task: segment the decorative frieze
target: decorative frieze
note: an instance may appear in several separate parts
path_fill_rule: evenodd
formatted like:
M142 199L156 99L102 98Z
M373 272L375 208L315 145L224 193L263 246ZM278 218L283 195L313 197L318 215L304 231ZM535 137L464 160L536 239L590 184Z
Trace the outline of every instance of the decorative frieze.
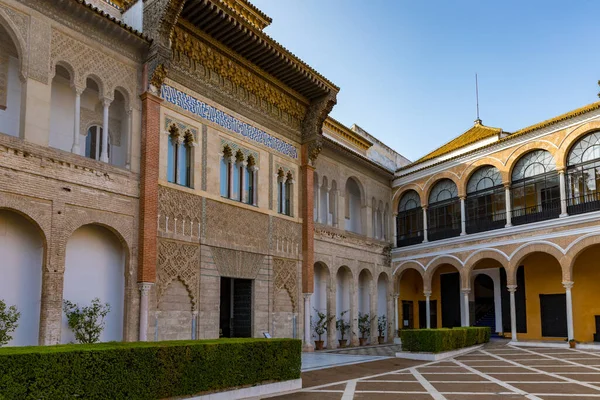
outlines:
M161 97L170 103L224 128L239 134L253 141L276 151L286 156L296 159L298 158L298 150L295 146L269 134L262 130L246 123L179 90L168 85L164 84L161 91Z
M273 258L273 271L275 291L286 291L290 298L293 308L293 312L297 312L298 285L297 272L297 262L294 260Z
M196 306L200 269L200 246L195 244L190 244L173 241L169 241L158 239L157 288L158 299L160 299L166 289L173 280L179 279L187 288L191 298L194 310Z
M211 250L215 264L221 276L244 279L256 279L257 276L263 264L265 255L248 252L223 248L217 247L211 247Z

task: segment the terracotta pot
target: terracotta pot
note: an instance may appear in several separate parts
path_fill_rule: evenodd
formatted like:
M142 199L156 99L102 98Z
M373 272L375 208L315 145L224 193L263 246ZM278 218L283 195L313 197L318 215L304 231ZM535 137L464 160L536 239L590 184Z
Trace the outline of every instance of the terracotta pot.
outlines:
M341 348L345 348L347 345L347 339L343 339L345 340L339 340L339 347Z
M385 337L383 336L378 336L378 343L380 344L384 344L385 342Z
M571 349L576 348L576 342L574 341L569 341L569 345Z
M359 342L360 346L365 346L367 344L368 338L359 338Z
M316 340L315 343L315 349L318 350L323 350L324 346L324 341L322 340Z

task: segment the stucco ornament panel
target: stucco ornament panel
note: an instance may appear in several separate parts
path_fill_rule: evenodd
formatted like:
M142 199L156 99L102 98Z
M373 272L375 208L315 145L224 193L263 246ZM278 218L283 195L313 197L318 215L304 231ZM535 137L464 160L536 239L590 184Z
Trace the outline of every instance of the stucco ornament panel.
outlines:
M265 255L247 252L216 247L211 247L211 250L215 264L221 276L245 279L255 279L263 264Z
M159 206L158 227L159 231L173 232L189 236L200 237L200 227L202 219L202 198L198 196L178 190L169 188L163 186L159 186L158 195L158 208Z
M273 217L272 236L273 250L294 254L297 254L301 249L301 225L291 221L282 219L282 218Z
M18 49L21 66L21 71L22 79L26 77L28 73L27 69L28 63L28 53L23 50L25 50L27 41L29 37L29 17L26 15L4 5L0 4L0 25L5 23L1 20L6 20L6 29L11 29L16 37L16 38L19 43L15 43L15 45Z
M224 244L250 251L265 254L269 252L268 243L268 233L269 225L268 216L263 214L207 199L206 206L207 211L206 220L206 238L208 243L221 245Z
M108 55L90 47L78 41L55 29L52 29L52 49L51 53L52 73L54 72L56 63L60 61L64 61L70 64L73 68L75 72L74 82L76 86L85 87L86 83L86 78L90 76L96 76L101 80L100 85L101 95L107 98L112 99L114 95L114 90L118 87L124 88L127 92L128 101L130 102L135 98L137 77L136 69L128 66L116 60Z
M297 274L296 261L276 258L273 258L273 266L274 284L276 292L284 290L288 293L293 307L293 312L297 312L298 283Z
M200 263L200 245L172 241L168 241L159 239L158 244L157 283L157 298L160 299L171 282L178 279L182 281L188 290L192 303L194 309L196 309L197 299L197 293L199 285Z

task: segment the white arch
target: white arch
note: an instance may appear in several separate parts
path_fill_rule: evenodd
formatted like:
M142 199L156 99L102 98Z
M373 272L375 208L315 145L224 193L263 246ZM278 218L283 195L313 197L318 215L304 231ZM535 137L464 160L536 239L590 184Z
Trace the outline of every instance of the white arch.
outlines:
M394 270L392 276L395 276L398 270L404 265L408 263L414 263L422 267L424 272L425 271L425 267L420 261L414 260L407 260L398 264Z
M489 251L497 253L501 255L506 258L506 261L510 261L510 257L507 254L500 250L495 248L485 248L477 250L469 255L465 260L463 264L463 266L468 264L469 260L473 257L480 253L487 251Z
M453 255L449 254L445 254L443 255L439 255L435 257L426 265L425 270L427 270L432 263L441 258L446 258L446 257L454 259L459 263L461 267L464 267L464 263L457 257Z

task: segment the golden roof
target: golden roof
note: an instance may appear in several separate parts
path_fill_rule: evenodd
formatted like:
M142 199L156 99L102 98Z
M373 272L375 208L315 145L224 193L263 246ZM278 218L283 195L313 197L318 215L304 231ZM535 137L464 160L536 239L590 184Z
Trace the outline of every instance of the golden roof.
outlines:
M344 125L331 117L328 117L324 123L323 128L328 130L345 141L356 147L361 150L365 151L371 147L373 143L354 131Z
M475 121L474 126L462 134L421 158L411 164L415 164L429 160L454 151L479 141L503 133L502 129L498 128L488 127L482 124L480 119Z
M219 0L224 4L234 11L239 15L245 19L251 24L261 30L271 24L272 19L255 6L246 0Z

